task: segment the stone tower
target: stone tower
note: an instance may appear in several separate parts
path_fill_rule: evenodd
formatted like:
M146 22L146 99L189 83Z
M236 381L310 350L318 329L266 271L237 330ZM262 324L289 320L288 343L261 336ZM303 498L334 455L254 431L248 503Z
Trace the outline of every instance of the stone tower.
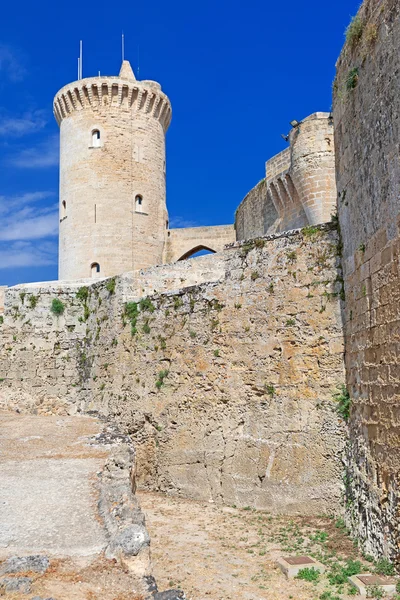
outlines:
M304 119L299 126L292 129L290 133L291 165L291 176L301 204L307 218L308 224L314 225L330 221L332 216L336 209L336 203L337 197L335 175L335 158L333 120L329 113L317 112Z
M166 191L165 134L171 119L171 105L159 84L153 81L136 81L130 63L124 60L118 77L95 77L78 80L62 88L54 98L54 113L60 128L60 192L59 279L68 280L92 277L105 277L162 263L168 218L166 203Z

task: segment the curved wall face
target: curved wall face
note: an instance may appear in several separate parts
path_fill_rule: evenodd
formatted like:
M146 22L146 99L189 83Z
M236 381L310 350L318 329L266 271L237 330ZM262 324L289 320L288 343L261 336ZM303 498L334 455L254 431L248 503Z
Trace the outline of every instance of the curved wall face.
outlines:
M269 200L266 179L263 179L249 192L238 208L235 216L236 234L237 240L241 240L250 239L262 235L270 233L275 233L278 229L280 218L273 203Z
M328 222L336 208L335 160L332 119L329 114L320 112L310 115L290 132L290 146L266 162L266 177L249 192L237 209L235 222L237 239L241 240Z
M132 82L117 78L91 78L73 83L61 90L55 98L55 114L60 126L60 207L59 278L64 280L113 275L162 263L168 216L166 206L165 173L165 132L169 124L171 110L168 98L161 92L158 84L151 82Z
M299 126L293 129L290 134L291 154L291 177L309 224L314 225L330 221L332 214L336 208L335 158L333 128L333 121L328 113L318 112L304 119Z

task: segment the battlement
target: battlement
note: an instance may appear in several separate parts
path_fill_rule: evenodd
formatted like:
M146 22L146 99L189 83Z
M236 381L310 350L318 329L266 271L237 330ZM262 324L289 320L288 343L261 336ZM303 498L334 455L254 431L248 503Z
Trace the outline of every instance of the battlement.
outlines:
M162 126L165 133L168 129L172 115L172 109L168 97L162 92L160 84L154 81L147 80L141 81L130 80L120 77L103 76L87 78L73 82L63 87L55 96L53 106L54 114L58 124L75 112L90 109L97 110L101 107L108 108L123 108L147 114L158 120Z

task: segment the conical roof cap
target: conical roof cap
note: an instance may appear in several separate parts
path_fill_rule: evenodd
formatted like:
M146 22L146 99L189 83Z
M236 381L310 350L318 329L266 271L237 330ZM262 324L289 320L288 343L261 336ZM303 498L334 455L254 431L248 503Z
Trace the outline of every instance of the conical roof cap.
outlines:
M122 63L119 75L120 78L125 79L131 81L136 81L136 79L133 71L129 61L125 60Z

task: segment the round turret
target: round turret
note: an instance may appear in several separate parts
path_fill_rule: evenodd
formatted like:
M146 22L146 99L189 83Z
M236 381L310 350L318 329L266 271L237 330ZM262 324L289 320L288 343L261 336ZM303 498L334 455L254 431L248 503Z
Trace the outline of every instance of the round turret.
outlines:
M329 113L317 112L304 119L298 126L292 129L290 134L291 156L291 176L309 224L313 225L330 221L336 206L335 160L333 130L333 121Z
M165 134L171 119L171 104L157 82L136 80L128 61L123 61L119 77L97 77L82 79L66 86L59 91L54 100L54 113L60 128L60 225L59 248L59 279L68 280L91 277L105 277L162 263L168 217L166 206L165 165Z

